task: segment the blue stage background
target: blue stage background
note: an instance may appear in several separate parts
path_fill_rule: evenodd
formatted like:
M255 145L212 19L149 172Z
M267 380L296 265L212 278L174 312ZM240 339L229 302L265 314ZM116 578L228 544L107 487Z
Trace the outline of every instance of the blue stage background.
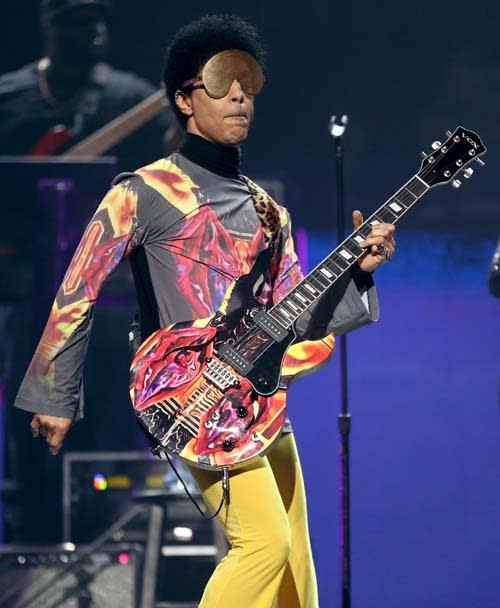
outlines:
M351 334L348 340L350 407L352 415L352 563L353 605L365 608L422 608L497 608L500 604L500 585L498 581L500 482L500 422L499 399L500 365L500 303L488 294L486 285L487 267L496 243L462 234L416 234L399 229L397 256L375 275L381 309L380 322ZM318 574L322 608L340 606L340 514L337 415L339 409L338 358L317 373L297 381L290 393L290 411L299 446L308 490L311 534ZM309 233L308 255L310 268L330 251L334 238ZM441 190L426 195L440 198Z

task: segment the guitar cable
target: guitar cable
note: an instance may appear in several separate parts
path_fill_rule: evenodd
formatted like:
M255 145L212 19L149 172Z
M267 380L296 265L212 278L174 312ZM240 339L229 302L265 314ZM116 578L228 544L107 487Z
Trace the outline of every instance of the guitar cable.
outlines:
M220 513L225 500L228 506L229 504L229 482L228 467L222 467L222 495L220 504L215 513L208 516L206 514L192 495L188 489L184 481L174 465L172 460L167 452L163 451L171 467L184 489L186 493L204 519L208 521L214 519Z

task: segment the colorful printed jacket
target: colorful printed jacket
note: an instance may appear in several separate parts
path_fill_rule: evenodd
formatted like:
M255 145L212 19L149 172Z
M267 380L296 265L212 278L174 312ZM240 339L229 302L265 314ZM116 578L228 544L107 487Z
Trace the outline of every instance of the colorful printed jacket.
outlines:
M20 389L15 406L28 411L71 418L81 418L83 414L82 393L82 372L91 329L94 306L102 284L124 258L129 257L134 275L144 335L172 323L210 317L219 309L230 286L239 277L249 272L259 255L265 248L264 235L247 185L238 179L224 178L192 162L178 152L133 173L118 176L87 227L54 301L46 327ZM311 314L305 313L297 323L298 334L304 339L317 339L330 333L341 334L376 320L378 316L377 298L371 277L361 274L334 286ZM269 273L259 293L261 303L277 302L303 278L294 248L288 211L280 207L282 231L277 269ZM367 305L362 301L361 293L366 291Z

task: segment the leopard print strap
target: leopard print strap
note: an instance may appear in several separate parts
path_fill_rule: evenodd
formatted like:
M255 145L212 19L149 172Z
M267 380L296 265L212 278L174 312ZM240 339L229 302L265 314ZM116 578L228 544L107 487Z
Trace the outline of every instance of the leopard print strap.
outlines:
M251 193L257 215L261 223L264 234L265 241L268 246L275 243L280 233L281 227L280 214L278 206L271 196L262 188L256 184L246 176L242 176Z

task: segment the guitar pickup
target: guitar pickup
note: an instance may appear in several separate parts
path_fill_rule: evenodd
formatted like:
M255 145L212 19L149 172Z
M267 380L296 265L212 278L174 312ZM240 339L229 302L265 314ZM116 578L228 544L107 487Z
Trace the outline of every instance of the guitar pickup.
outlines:
M265 310L258 313L254 318L254 323L260 327L270 336L275 340L279 342L286 338L289 332L289 331L282 326L269 315Z
M242 356L230 345L227 344L218 349L217 354L222 360L230 364L236 371L242 375L247 375L254 367L252 363Z

